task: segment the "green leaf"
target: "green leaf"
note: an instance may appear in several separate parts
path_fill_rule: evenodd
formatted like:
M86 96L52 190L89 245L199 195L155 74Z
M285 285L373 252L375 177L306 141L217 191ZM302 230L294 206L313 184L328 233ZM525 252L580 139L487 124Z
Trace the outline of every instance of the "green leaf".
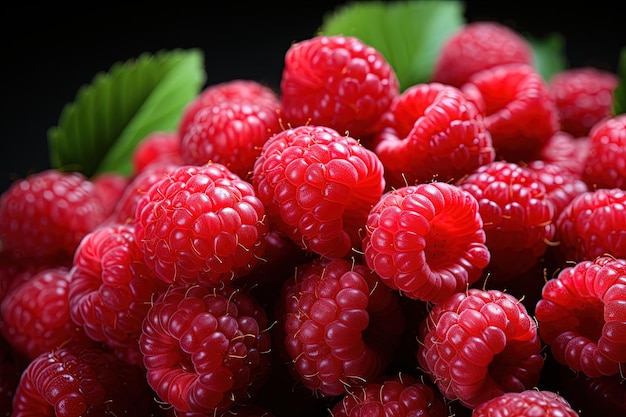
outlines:
M534 53L535 67L545 80L549 81L554 74L568 68L568 64L565 51L565 37L560 33L553 33L543 38L537 38L527 35L526 38L530 43Z
M398 0L390 2L378 1L360 1L344 4L325 16L318 33L322 35L340 35L357 37L367 44L378 49L395 70L402 91L413 85L429 81L439 52L445 40L465 23L464 12L464 3L460 1L445 1L425 0L403 1Z
M626 113L626 47L623 47L620 52L620 54L618 62L617 73L619 80L618 85L614 91L614 97L612 111L613 116Z
M199 93L205 81L204 58L200 50L192 49L186 50L177 49L169 51L161 51L154 54L145 53L135 59L114 64L108 72L97 73L91 83L80 88L74 101L66 105L62 110L58 124L48 130L49 156L52 167L67 171L78 171L90 176L105 172L112 172L128 175L132 173L132 153L138 142L154 131L174 131L184 108L189 101Z

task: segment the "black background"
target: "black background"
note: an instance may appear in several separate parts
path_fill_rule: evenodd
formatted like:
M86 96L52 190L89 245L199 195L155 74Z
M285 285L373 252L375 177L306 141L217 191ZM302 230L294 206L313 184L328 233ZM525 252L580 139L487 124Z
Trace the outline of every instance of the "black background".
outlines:
M4 106L2 125L2 150L0 154L0 191L5 190L12 180L49 167L46 130L57 124L63 106L74 99L80 85L89 84L98 71L106 71L116 62L163 49L198 47L204 51L208 84L239 78L253 79L277 86L280 80L284 54L292 42L312 37L328 12L346 2L332 1L279 3L230 1L226 4L218 3L200 7L179 2L152 3L117 6L110 3L90 3L89 9L82 7L65 8L57 6L8 6L3 12L1 28L5 47L2 56L2 74ZM467 20L497 20L525 33L539 37L558 31L567 37L566 52L570 67L590 65L616 71L620 47L626 46L626 24L621 13L615 10L616 2L545 2L539 3L499 1L487 2L465 1L465 16Z

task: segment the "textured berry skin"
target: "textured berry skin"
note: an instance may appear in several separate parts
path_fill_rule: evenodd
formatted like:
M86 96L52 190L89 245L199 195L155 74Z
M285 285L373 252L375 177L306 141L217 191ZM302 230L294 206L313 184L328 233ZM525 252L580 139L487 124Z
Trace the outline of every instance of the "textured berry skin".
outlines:
M22 375L14 396L12 417L30 417L34 416L57 417L108 416L149 416L148 410L152 395L146 382L143 371L139 368L131 366L116 358L112 353L97 349L75 349L68 346L43 353L29 363Z
M295 127L309 124L326 126L358 139L376 132L378 121L399 91L399 83L393 69L379 51L355 37L337 35L335 36L318 36L292 44L285 54L284 65L280 86L283 122L286 126Z
M293 378L312 391L323 396L336 396L371 382L382 374L392 358L405 328L405 320L396 293L380 283L379 277L364 265L341 259L318 258L302 266L284 283L277 308L279 327L275 333L276 343L287 358L287 365Z
M504 161L496 161L481 167L458 183L459 187L468 192L478 201L480 214L486 235L486 243L491 255L490 264L486 269L491 274L489 280L504 282L532 268L547 251L548 245L554 238L556 228L553 222L555 214L555 205L547 196L546 188L533 171L521 165Z
M479 109L484 113L485 124L491 135L497 158L516 163L525 162L535 159L545 144L560 128L560 122L556 105L550 96L547 84L535 68L524 64L508 64L481 71L471 76L461 89L468 97L479 105Z
M367 220L363 242L364 257L369 267L376 271L386 285L412 298L435 303L440 302L456 292L464 289L478 280L490 259L490 252L485 244L486 238L476 199L471 195L455 185L442 182L435 182L399 188L385 194L371 210Z
M340 258L350 255L352 248L360 249L362 239L361 233L371 206L379 200L385 187L384 168L378 156L351 137L342 135L333 129L323 126L307 125L285 130L275 135L266 142L260 156L255 163L252 181L258 196L266 208L271 227L308 251L331 258Z
M509 392L485 402L473 410L472 417L499 417L504 416L527 417L536 417L540 416L551 417L578 417L579 415L564 397L552 391L531 389L520 392Z
M439 394L429 386L421 382L411 375L405 374L382 377L375 381L352 393L344 394L339 402L332 407L332 417L383 417L390 416L405 417L412 416L435 417L448 417L447 408Z
M605 256L592 260L583 261L561 270L556 278L545 282L541 299L537 302L535 314L539 324L539 332L543 341L549 345L556 360L574 370L579 371L590 377L608 376L617 374L626 363L626 260Z
M277 110L280 106L280 102L277 96L273 101L265 100L252 101L236 100L224 101L198 109L193 119L187 126L186 133L181 138L181 150L184 163L190 165L201 165L210 161L223 164L242 178L247 179L251 172L255 161L261 151L262 146L269 137L282 130Z
M181 166L167 172L164 178L155 183L137 203L135 238L144 254L145 262L159 278L168 283L174 282L211 284L235 279L253 269L263 254L265 239L269 229L263 204L256 195L252 185L234 174L221 164L210 163L202 166Z
M535 386L539 380L544 361L541 351L541 342L533 319L522 304L512 295L496 290L485 290L471 288L464 292L459 292L433 307L428 316L422 323L420 331L421 343L417 354L419 362L445 397L451 400L458 399L460 403L471 409L506 392L520 392Z
M376 137L375 151L385 166L385 176L388 187L397 187L430 181L434 179L444 182L452 180L458 180L478 167L495 160L495 152L492 146L491 136L483 121L483 117L474 104L468 101L458 88L438 83L430 83L411 86L394 100L390 108L383 116L380 123L380 130Z
M130 181L128 177L119 173L105 172L90 178L95 188L95 193L99 198L102 205L104 213L108 216L113 213L118 202Z
M551 77L548 84L550 95L556 104L561 122L561 130L576 137L587 136L591 128L600 121L612 115L613 93L619 83L619 79L617 75L609 71L587 66L587 67L568 68L557 73Z
M538 159L548 163L556 164L565 168L577 177L582 177L589 147L590 142L588 137L576 138L566 132L558 131L551 137L541 150Z
M266 313L252 296L242 290L224 284L213 288L195 285L190 287L174 286L155 301L144 320L140 343L147 372L147 380L161 400L172 405L177 411L218 415L240 402L244 402L254 395L268 371L271 360L271 342Z
M70 279L67 268L63 267L50 267L34 274L27 280L15 287L5 298L0 305L0 329L3 335L15 350L30 360L45 352L69 344L85 347L97 346L71 318L68 298Z
M49 169L16 181L0 196L0 240L2 248L18 259L35 259L39 261L57 258L62 256L71 258L81 238L106 219L107 213L95 191L97 187L83 175L75 172L65 173Z
M432 75L432 81L443 83L458 87L464 84L470 76L480 71L504 64L524 64L533 65L534 61L532 47L522 35L511 28L500 23L489 21L477 21L468 23L447 39L439 52Z
M589 147L584 166L582 177L589 187L594 189L599 188L617 188L626 189L626 113L616 116L607 118L599 122L593 126L589 134Z
M599 256L607 254L620 258L626 257L626 191L618 188L604 189L590 190L577 196L564 208L556 219L556 239L560 244L556 247L557 253L563 260L576 262L584 260L592 260Z
M138 343L143 321L152 301L167 289L167 284L157 277L144 263L143 254L134 239L134 227L131 223L122 225L104 225L87 234L76 250L70 276L68 296L72 320L78 325L94 340L102 342L111 349L122 359L131 364L142 366L142 359Z
M133 150L132 159L133 175L137 175L146 169L150 164L160 163L183 165L183 158L181 148L181 141L177 131L157 131L149 134L140 141Z

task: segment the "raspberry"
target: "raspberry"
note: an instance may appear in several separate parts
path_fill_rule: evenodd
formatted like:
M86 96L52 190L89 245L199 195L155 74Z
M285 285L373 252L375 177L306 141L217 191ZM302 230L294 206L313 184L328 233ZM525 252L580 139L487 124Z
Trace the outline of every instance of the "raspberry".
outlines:
M459 179L476 168L494 160L495 156L490 134L483 123L482 115L474 105L466 99L459 89L438 83L416 85L408 88L392 102L390 109L383 115L374 148L385 167L385 177L389 186L396 187L430 181L436 179L443 182Z
M264 100L253 101L231 100L199 108L192 121L187 124L186 132L181 138L181 147L183 162L190 165L201 165L210 161L223 164L233 172L246 180L252 170L255 161L261 151L262 146L269 137L282 130L277 109L281 106L277 96L274 101Z
M292 44L285 54L283 71L280 86L283 118L286 125L292 127L307 125L320 125L329 127L358 139L376 133L379 119L399 92L399 83L392 67L378 50L355 37L337 35L333 36L318 36Z
M288 366L293 378L315 393L325 396L342 395L352 388L361 387L380 376L390 362L399 343L405 328L404 315L395 292L384 286L374 272L356 260L352 262L342 259L317 258L307 264L303 265L284 283L277 308L279 327L275 334L277 346L288 359Z
M491 135L497 159L518 163L535 159L545 144L561 128L557 108L549 93L547 84L535 68L524 64L509 64L498 66L475 73L460 88L468 97L479 105L479 109L484 113L485 124Z
M266 142L255 164L252 181L258 196L266 208L271 227L308 251L331 258L341 258L349 255L352 248L360 249L362 238L359 233L364 226L370 207L379 200L385 187L384 168L377 155L357 142L353 137L343 136L333 129L323 126L307 125L285 130L275 135Z
M584 165L582 177L590 188L617 188L626 189L626 113L605 119L593 126L589 134L589 146L587 156Z
M607 253L618 258L626 257L626 190L616 189L604 189L590 190L577 196L564 208L556 219L556 237L560 244L556 248L556 255L566 261L578 262L584 260L592 260Z
M254 268L264 251L265 237L269 230L265 217L265 209L250 183L243 180L221 164L211 163L201 166L181 166L169 171L166 176L154 184L137 204L135 238L144 254L145 263L166 283L174 282L211 284L236 279Z
M510 27L497 22L487 21L477 21L467 23L448 38L439 51L431 77L432 81L443 83L458 87L462 85L475 73L500 65L515 63L533 65L534 57L531 45L522 35Z
M442 399L435 390L407 374L400 374L395 376L385 376L352 393L344 394L339 401L332 407L332 416L337 417L394 416L401 417L412 416L435 417L448 417L447 409Z
M246 401L256 393L269 369L271 343L266 314L256 299L242 290L223 284L217 287L192 286L188 287L174 286L157 298L144 319L142 333L139 341L147 373L147 381L162 401L171 404L177 411L219 415L237 403Z
M73 344L83 347L92 347L97 346L71 318L68 297L71 278L66 267L50 267L34 274L26 281L15 287L0 304L0 329L3 335L15 350L28 359L33 359L39 355L53 349L69 344Z
M0 246L14 257L21 259L36 259L40 261L64 257L71 258L81 239L98 225L105 220L107 214L96 191L94 184L83 175L77 172L62 172L52 169L48 169L16 181L0 196Z
M576 176L581 178L584 168L590 142L588 137L576 138L569 134L561 131L558 131L552 136L541 150L538 159L549 163L553 163L563 167Z
M137 175L146 169L150 164L157 163L162 163L179 165L183 165L183 160L181 148L181 141L177 131L157 131L151 133L142 139L134 148L132 154L132 160L133 174Z
M412 298L435 303L442 301L455 292L464 290L468 284L476 282L489 262L490 255L485 243L486 238L476 199L470 194L451 184L436 182L399 188L385 194L371 210L366 225L366 234L363 240L364 256L368 266L376 271L386 285Z
M85 236L76 251L70 277L68 296L71 316L74 322L83 328L90 338L102 342L108 347L114 350L119 357L129 363L142 366L142 359L138 344L142 323L151 303L160 293L165 291L167 284L156 277L143 261L143 254L134 239L134 226L130 224L101 226Z
M555 215L555 206L548 196L544 185L532 170L511 162L495 161L479 168L458 183L459 187L468 192L478 201L480 214L486 235L486 243L491 255L490 263L487 269L490 274L490 280L503 282L521 274L533 267L547 251L549 242L553 240L556 228L553 222Z
M547 281L543 289L541 299L537 302L535 314L539 324L539 333L543 341L550 346L554 358L560 363L591 377L616 375L626 363L626 303L626 260L605 256L591 260L585 260L561 270L556 278Z
M121 174L110 172L105 172L95 176L90 180L93 182L95 189L95 194L98 196L103 207L103 210L107 216L111 215L114 211L117 204L129 183L129 179L125 176Z
M149 388L142 370L117 359L112 353L97 349L78 349L67 346L38 355L26 368L17 387L13 403L13 417L44 416L72 417L87 416L127 416L149 417L148 411L151 401Z
M603 119L612 116L613 94L619 82L618 76L612 72L592 67L587 67L568 68L553 75L550 79L548 84L550 95L556 104L561 122L561 129L575 137L587 136L594 125Z
M520 392L511 392L505 393L482 404L473 410L472 417L496 417L508 415L519 417L551 416L568 417L578 417L579 415L564 397L552 391L531 389Z
M533 319L522 304L512 295L496 290L485 290L470 288L465 292L457 292L441 303L434 305L427 319L422 322L420 334L421 343L417 354L419 362L445 397L451 400L458 399L461 404L472 409L486 401L508 392L519 392L537 386L544 361L541 351L541 342Z

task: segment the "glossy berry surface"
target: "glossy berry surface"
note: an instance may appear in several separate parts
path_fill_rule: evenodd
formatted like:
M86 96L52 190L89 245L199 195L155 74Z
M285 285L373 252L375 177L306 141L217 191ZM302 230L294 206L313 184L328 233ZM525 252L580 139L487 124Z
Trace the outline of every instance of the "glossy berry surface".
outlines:
M548 417L578 417L579 415L577 411L573 409L567 400L557 393L551 391L530 389L520 392L509 392L486 402L482 404L473 411L472 417L497 417L504 416L529 417L543 416Z
M589 143L588 152L585 161L582 176L583 179L591 189L602 188L617 188L626 189L626 114L622 114L614 117L608 117L594 125L589 133Z

